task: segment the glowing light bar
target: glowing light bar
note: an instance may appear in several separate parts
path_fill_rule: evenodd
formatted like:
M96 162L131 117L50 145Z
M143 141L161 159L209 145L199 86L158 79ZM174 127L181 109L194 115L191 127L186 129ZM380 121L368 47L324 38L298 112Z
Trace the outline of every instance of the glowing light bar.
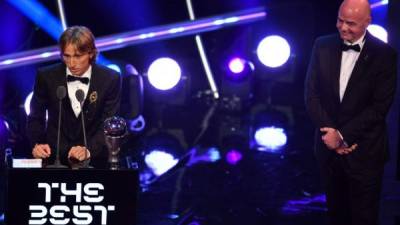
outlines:
M117 34L99 38L97 38L96 45L100 51L104 51L121 48L142 43L190 35L216 30L226 27L246 23L257 21L265 18L267 14L264 8L255 8L253 9L245 10L227 14L201 19L162 26L148 28L140 30ZM0 70L30 64L54 60L59 58L58 46L51 46L49 47L0 56Z
M380 1L376 3L374 3L370 5L371 9L372 9L382 6L387 5L389 2L389 0L383 0L381 1Z

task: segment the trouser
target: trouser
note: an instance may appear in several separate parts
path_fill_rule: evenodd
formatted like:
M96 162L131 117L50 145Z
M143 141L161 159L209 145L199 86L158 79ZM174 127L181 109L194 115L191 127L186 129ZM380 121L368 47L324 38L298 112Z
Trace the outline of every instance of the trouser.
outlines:
M383 168L373 169L366 168L362 169L358 169L350 168L346 160L345 156L337 156L327 165L323 166L322 176L325 184L328 210L328 214L330 225L378 225L379 215L379 209L381 188L382 184Z

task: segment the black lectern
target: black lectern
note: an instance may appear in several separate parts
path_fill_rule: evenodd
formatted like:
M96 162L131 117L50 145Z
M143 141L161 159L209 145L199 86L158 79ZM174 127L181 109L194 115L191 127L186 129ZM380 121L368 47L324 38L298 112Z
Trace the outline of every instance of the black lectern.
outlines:
M6 208L5 221L7 225L38 224L81 224L104 225L134 225L136 220L136 207L138 188L138 174L136 170L103 170L87 169L79 170L57 169L11 169L8 171Z

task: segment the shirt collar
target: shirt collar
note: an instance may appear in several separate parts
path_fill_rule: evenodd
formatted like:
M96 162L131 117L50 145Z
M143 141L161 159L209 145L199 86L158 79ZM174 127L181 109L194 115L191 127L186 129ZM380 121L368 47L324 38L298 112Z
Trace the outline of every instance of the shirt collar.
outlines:
M81 75L83 76L79 76L83 78L84 77L90 78L88 79L90 80L92 72L92 67L90 64L89 68L85 71L86 72ZM67 76L69 75L74 76L71 72L67 66L66 68L66 72Z

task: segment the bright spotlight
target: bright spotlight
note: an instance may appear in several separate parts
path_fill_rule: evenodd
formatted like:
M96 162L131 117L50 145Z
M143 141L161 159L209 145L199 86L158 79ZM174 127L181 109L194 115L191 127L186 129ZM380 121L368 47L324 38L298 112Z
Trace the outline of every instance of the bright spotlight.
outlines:
M139 174L140 178L140 183L145 186L150 184L169 171L177 167L178 162L182 159L184 150L182 145L179 140L177 134L161 131L149 136L145 136L140 146L138 146L138 149L141 149L139 163L141 165Z
M232 73L237 74L243 72L245 68L245 60L244 60L240 58L233 58L229 63L229 68Z
M154 149L149 153L145 156L144 160L146 164L152 171L156 176L159 176L163 174L177 164L179 160L175 158L172 154L168 153L165 151L157 149Z
M121 74L121 70L119 66L115 64L108 64L107 67L119 73L120 74Z
M388 34L386 30L386 29L379 25L375 24L370 24L367 29L372 35L386 43L388 42Z
M172 88L177 85L181 78L181 69L177 62L174 60L170 58L160 58L156 60L150 65L150 66L148 70L148 78L151 85L160 90L167 90Z
M227 76L232 80L237 81L241 81L250 76L253 71L254 71L254 67L253 63L242 58L235 57L230 60L228 64L228 68L229 70Z
M279 67L286 63L290 56L291 52L290 47L288 43L285 39L281 37L276 35L272 35L265 38L260 42L257 48L257 54L258 58L265 66L274 68Z
M287 141L287 136L284 129L272 126L270 127L263 127L258 129L255 133L254 138L259 147L258 149L262 151L267 151L274 152L278 150L285 145L286 145Z

